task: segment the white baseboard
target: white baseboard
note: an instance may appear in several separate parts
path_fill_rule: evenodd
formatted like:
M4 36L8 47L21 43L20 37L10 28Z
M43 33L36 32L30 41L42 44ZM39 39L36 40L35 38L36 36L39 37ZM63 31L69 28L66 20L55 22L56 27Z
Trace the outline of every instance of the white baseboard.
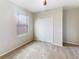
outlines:
M66 43L75 45L79 45L79 44L71 42L63 42Z
M63 42L62 44L58 43L60 44L48 42L37 40L35 41L39 41L42 42L47 43L58 46L63 47Z
M7 54L20 47L34 40L31 39L27 41L22 43L22 44L19 45L12 49L9 49L11 50L4 52L6 53L0 54L0 58L1 57Z

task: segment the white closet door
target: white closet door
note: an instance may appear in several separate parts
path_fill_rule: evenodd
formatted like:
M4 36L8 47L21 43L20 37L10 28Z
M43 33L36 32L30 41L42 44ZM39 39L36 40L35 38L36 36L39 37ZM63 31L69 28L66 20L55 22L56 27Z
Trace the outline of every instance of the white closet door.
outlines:
M36 28L35 32L36 30L37 39L42 41L47 42L53 43L53 33L54 35L53 30L53 18L51 17L42 17L44 18L37 19L35 23L35 30Z

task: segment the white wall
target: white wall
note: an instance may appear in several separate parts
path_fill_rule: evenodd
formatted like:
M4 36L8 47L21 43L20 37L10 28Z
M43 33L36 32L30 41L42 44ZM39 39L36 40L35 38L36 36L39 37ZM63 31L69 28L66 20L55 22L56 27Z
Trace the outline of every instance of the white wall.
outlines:
M49 38L50 38L50 35L52 37L52 40L51 41L53 41L53 42L51 42L52 43L56 45L59 45L62 46L62 43L63 43L63 34L62 31L64 30L62 29L62 22L63 22L63 9L62 8L57 8L58 9L48 10L48 11L40 12L35 14L35 38L36 40L47 41L50 42L50 39L49 40L46 40L47 37L48 35L49 34ZM45 24L43 24L44 22L49 22L50 19L52 19L53 22L53 24L51 24L48 26L45 27L45 26L43 27L43 25L45 25ZM46 21L44 20L45 17L47 19L48 18L48 21L46 20ZM45 31L45 32L48 32L48 34L45 33L42 33L42 31L44 32ZM50 31L54 31L52 32L53 33L53 36ZM50 26L52 28L53 27L53 29L50 29ZM50 30L48 30L49 28ZM43 21L45 21L43 22ZM51 21L50 22L51 23ZM46 28L47 27L47 29ZM52 26L51 26L52 25ZM45 29L44 29L45 28ZM47 31L48 30L48 31ZM49 33L50 33L50 34ZM45 36L45 37L44 37ZM42 38L43 37L43 38Z
M9 52L10 51L11 51L20 46L28 42L29 40L30 42L33 38L33 26L32 13L31 14L28 10L27 12L26 10L15 5L14 5L7 0L0 0L0 56L1 56ZM16 33L16 23L15 12L18 10L23 13L30 16L30 20L28 21L30 21L29 26L29 33L23 37L17 38Z
M64 26L63 25L64 28L64 42L69 43L75 44L79 45L79 8L71 8L69 9L65 9L64 12L64 24L63 22Z
M29 16L30 19L29 20L28 27L29 25L28 33L24 36L17 37L18 40L17 41L18 44L28 41L26 40L31 39L32 41L33 37L33 17L32 13L27 10L20 7L16 5L15 7L14 5L14 14L15 12L14 17L17 11L27 16ZM15 17L15 19L16 19L16 18ZM19 39L20 39L20 40L19 41ZM18 42L19 42L20 43L18 43Z

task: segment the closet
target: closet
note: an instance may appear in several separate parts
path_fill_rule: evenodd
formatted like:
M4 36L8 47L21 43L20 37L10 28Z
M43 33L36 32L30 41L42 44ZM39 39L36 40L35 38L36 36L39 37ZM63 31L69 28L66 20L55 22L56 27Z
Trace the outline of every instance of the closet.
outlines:
M58 8L60 9L51 10L43 12L37 13L36 13L35 17L36 15L35 20L35 39L38 40L50 43L55 45L62 46L63 44L63 38L62 34L63 36L63 31L62 26L63 28L62 24L63 26L63 17L62 19L63 15L63 11L62 8Z
M53 37L54 39L53 34L54 36L53 27L53 21L52 17L44 17L42 18L41 18L37 20L35 26L36 24L35 28L36 26L36 34L38 39L42 41L49 42L53 43Z

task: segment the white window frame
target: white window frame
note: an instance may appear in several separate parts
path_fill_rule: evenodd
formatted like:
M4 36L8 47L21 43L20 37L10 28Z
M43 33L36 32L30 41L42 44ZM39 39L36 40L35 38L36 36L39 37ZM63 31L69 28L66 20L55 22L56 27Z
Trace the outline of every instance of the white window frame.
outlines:
M25 36L29 33L29 20L30 20L29 16L26 15L19 12L18 13L20 13L22 15L26 16L26 18L28 26L28 32L26 32L22 34L17 35L17 34L16 32L17 38L19 38ZM17 22L17 12L16 14L16 20ZM17 28L16 31L17 33ZM16 24L17 26L17 23Z

